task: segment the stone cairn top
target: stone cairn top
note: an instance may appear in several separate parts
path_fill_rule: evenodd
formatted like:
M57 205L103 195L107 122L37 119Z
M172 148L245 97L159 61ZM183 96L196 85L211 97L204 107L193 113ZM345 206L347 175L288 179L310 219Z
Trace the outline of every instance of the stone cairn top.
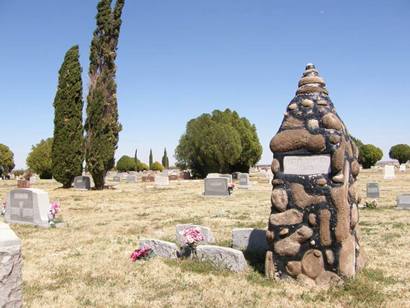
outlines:
M345 125L337 114L333 104L328 95L325 82L321 77L313 64L308 64L298 84L296 95L289 104L279 131L271 140L270 147L274 155L271 167L274 177L272 181L271 212L267 234L268 249L265 261L266 275L271 278L289 276L308 284L326 285L341 282L342 278L351 277L364 266L364 253L359 243L360 235L358 221L358 205L360 201L356 181L360 168L358 161L358 149L350 137ZM292 167L285 163L292 161ZM297 161L301 166L293 165Z

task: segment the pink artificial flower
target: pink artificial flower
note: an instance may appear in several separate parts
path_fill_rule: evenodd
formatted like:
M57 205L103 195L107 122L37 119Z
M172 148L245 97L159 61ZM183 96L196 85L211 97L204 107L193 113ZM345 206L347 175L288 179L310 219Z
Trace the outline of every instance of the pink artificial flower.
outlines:
M152 250L151 248L147 246L143 246L142 248L137 249L132 253L130 257L132 262L134 262L139 259L146 257L150 254Z
M183 230L182 235L184 236L186 244L191 245L195 244L204 240L204 238L201 232L200 228L196 227L193 227Z

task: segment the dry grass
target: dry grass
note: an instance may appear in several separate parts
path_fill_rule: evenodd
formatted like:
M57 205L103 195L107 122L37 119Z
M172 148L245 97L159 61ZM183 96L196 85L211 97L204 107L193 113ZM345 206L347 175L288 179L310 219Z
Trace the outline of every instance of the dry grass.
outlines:
M364 195L366 182L371 180L381 183L381 197L378 208L374 210L361 210L362 239L369 259L367 267L356 279L347 282L343 288L327 290L310 290L298 285L293 281L271 282L255 271L238 274L218 270L205 263L171 261L154 258L147 262L131 263L128 255L137 247L139 238L156 238L171 240L175 239L175 224L193 222L211 227L219 244L229 245L233 227L265 227L270 211L270 187L268 182L255 184L251 190L236 190L230 198L205 198L201 196L202 181L171 182L170 189L155 190L150 184L120 184L120 191L93 191L87 192L59 189L57 182L43 181L33 187L48 190L51 200L60 200L63 210L62 216L66 224L63 228L51 229L41 229L29 226L13 225L14 230L22 240L24 264L23 272L25 305L29 307L75 307L79 306L116 307L165 307L184 306L217 307L265 306L286 307L341 307L352 306L375 307L381 306L398 307L410 306L410 211L394 210L396 194L401 191L410 191L410 174L399 174L396 180L384 181L381 172L362 172L359 183ZM0 193L4 194L14 187L15 182L1 182Z

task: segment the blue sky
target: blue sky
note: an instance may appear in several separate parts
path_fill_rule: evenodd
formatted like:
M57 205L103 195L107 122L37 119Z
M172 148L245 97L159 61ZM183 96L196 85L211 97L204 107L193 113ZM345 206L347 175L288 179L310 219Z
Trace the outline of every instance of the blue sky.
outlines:
M155 159L160 161L164 146L172 155L188 120L215 109L232 108L255 124L264 150L261 163L270 163L272 155L267 146L280 125L287 104L293 97L306 63L313 62L326 82L332 100L351 133L364 141L381 147L386 155L391 145L410 142L409 118L410 88L410 0L355 1L319 0L304 1L242 0L148 0L144 1L126 0L117 59L118 72L117 77L120 121L123 126L116 158L126 154L132 155L137 147L142 159L148 161L149 148L153 149ZM96 0L42 0L36 1L0 0L0 103L2 112L0 142L9 146L15 154L16 167L24 167L27 154L40 139L52 136L54 111L52 105L57 85L58 71L66 51L74 44L79 44L83 69L84 96L88 87L87 75L89 46L95 25Z

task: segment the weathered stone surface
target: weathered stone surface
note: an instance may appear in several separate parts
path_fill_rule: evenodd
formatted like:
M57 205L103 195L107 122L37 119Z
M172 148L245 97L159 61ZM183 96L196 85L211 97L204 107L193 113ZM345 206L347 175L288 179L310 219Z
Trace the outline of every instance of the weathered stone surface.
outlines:
M298 183L291 183L291 188L293 199L295 203L298 207L303 208L316 204L324 202L326 202L326 200L325 196L321 196L311 195L307 193L306 192L303 185L302 185Z
M326 179L322 177L322 178L317 179L316 181L317 185L321 186L325 186L327 184L327 180Z
M160 240L152 239L144 239L139 241L140 247L145 246L146 246L150 247L155 254L157 256L165 258L175 259L177 258L178 248L176 244L169 242Z
M309 77L305 77L301 78L298 84L299 87L308 84L312 84L317 83L323 86L325 86L325 83L323 79L318 76L307 76Z
M331 196L334 204L337 210L337 221L335 231L336 241L340 242L348 237L349 233L350 225L350 206L348 202L347 194L348 194L346 186L332 188L331 192Z
M274 245L274 249L276 253L282 256L293 256L298 253L300 248L300 244L304 242L312 236L313 232L309 227L303 226L297 230L288 237L278 241Z
M332 250L328 249L325 252L327 262L332 265L334 264L334 254Z
M289 105L288 108L290 110L296 110L298 107L296 103L293 103Z
M353 201L354 203L359 204L361 200L359 192L358 191L357 184L356 182L351 185L350 185L348 193L350 197Z
M343 280L336 274L332 272L328 271L323 271L316 279L316 284L321 287L327 287L338 286L342 284L343 284Z
M271 166L271 170L273 173L277 173L280 169L280 164L278 160L277 159L273 159Z
M309 126L307 127L313 130L319 128L319 121L315 119L310 119L307 124Z
M317 219L316 215L314 213L310 213L308 217L309 224L313 226L317 224L316 218Z
M295 209L291 209L282 213L274 214L273 213L270 217L270 223L274 225L291 225L301 223L303 218L303 213Z
M210 228L205 226L190 224L177 224L176 227L176 242L179 246L183 246L184 242L183 231L186 229L194 227L199 228L203 236L204 240L199 243L200 244L210 244L215 243L215 239L212 232Z
M341 171L340 173L333 177L332 180L333 182L338 183L343 183L345 181L345 177Z
M276 278L276 270L274 262L273 255L272 251L268 251L266 252L265 261L265 275L268 279L272 280Z
M354 229L359 220L359 215L358 208L356 204L353 204L351 208L351 218L350 225L351 229Z
M290 116L289 116L283 121L282 126L283 129L296 128L300 128L304 127L304 121L301 120L297 118Z
M283 185L284 183L284 181L280 179L273 179L272 181L272 185L275 186Z
M322 254L320 250L308 250L305 254L302 260L302 270L304 274L313 279L314 279L320 275L324 270L324 263Z
M294 277L297 277L300 273L301 275L302 270L302 266L300 261L289 261L286 266L286 270L288 274Z
M339 260L339 273L344 277L348 277L346 278L353 277L355 274L355 268L356 264L355 255L355 241L354 236L350 235L347 238L342 241L341 246Z
M314 106L314 102L313 101L308 99L306 99L302 100L302 103L301 103L303 107L310 108L312 108Z
M336 116L332 113L327 113L322 119L322 123L325 128L330 129L341 130L343 129L343 125L341 121L339 120L337 116Z
M344 165L345 161L345 156L346 142L342 141L340 144L339 148L335 151L332 157L332 170L333 174L336 174L343 170Z
M340 135L332 134L334 135L330 135L329 140L332 144L339 144L337 143L341 142L341 137Z
M284 228L280 230L279 235L282 237L287 236L285 235L289 234L289 230L288 228Z
M0 297L0 307L22 307L22 266L21 243L20 239L15 234L6 224L0 223Z
M351 165L352 171L352 175L355 177L357 177L360 172L360 166L357 160L354 160Z
M318 100L317 103L317 105L322 106L328 106L328 102L325 100Z
M272 191L271 200L272 205L279 211L283 212L286 208L288 203L288 196L286 190L281 188L277 188Z
M273 231L267 230L266 233L266 241L269 243L273 243L275 235Z
M268 245L266 235L266 230L257 229L251 228L236 228L232 230L232 248L252 253L253 254L261 255L265 256L266 252L268 249Z
M197 250L197 256L199 260L203 261L207 261L211 262L214 266L227 269L234 272L240 272L246 270L247 266L247 263L242 252L240 250L224 247L209 245L198 245Z
M322 245L325 246L330 246L332 242L330 231L330 222L331 214L329 210L327 209L322 209L320 212L320 240Z
M309 94L318 93L318 94L322 93L325 95L329 94L328 93L327 89L324 88L318 85L309 84L299 87L296 93L298 95Z
M292 130L286 130L279 133L271 140L270 147L273 152L287 152L297 150L306 147L309 151L314 152L320 152L325 149L325 138L321 135L316 135L310 134L307 130L303 129L294 129Z
M305 287L312 288L316 287L316 284L314 280L303 274L299 274L297 277L297 281L303 286Z

